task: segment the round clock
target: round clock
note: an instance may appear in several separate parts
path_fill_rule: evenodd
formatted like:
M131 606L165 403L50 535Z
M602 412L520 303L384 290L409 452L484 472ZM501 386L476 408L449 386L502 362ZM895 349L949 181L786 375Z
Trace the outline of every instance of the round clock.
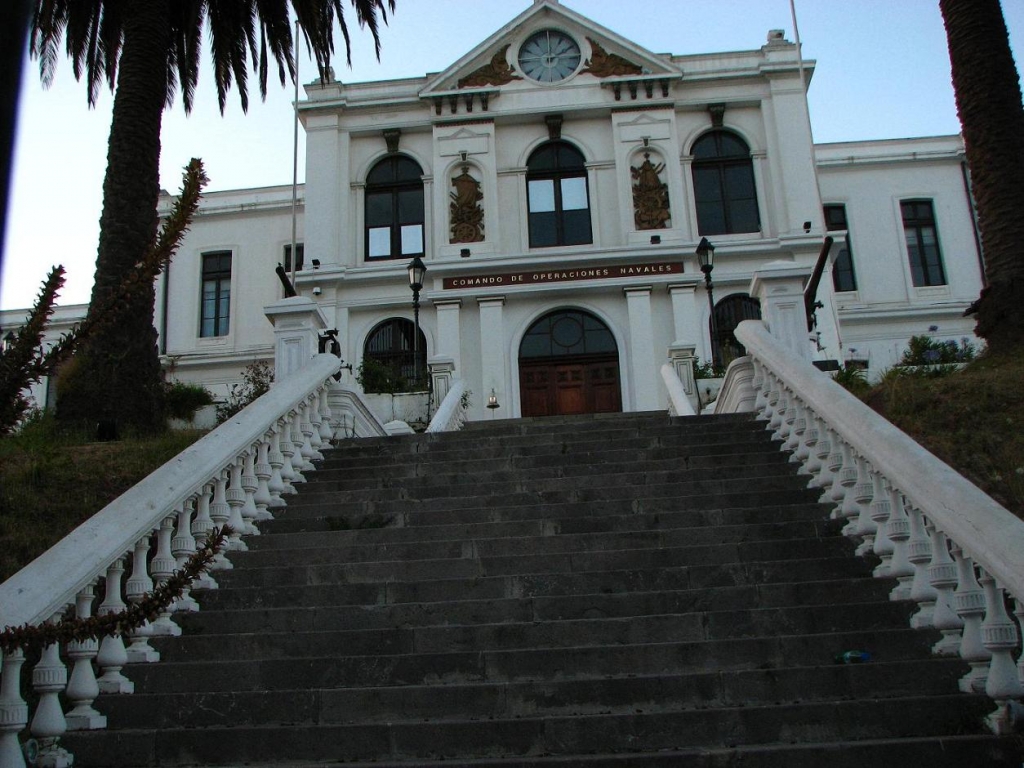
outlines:
M564 80L576 71L581 59L581 53L578 44L567 34L554 30L542 30L530 36L520 48L518 56L519 67L525 75L537 81L553 83Z

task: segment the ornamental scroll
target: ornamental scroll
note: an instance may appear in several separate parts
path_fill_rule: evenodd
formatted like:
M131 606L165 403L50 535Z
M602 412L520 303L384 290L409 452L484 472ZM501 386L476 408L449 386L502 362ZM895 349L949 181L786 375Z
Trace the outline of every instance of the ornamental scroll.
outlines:
M595 41L589 37L587 38L593 53L580 73L589 73L599 78L618 76L639 75L643 73L642 67L617 54L609 54Z
M491 59L489 63L480 67L465 77L459 79L457 85L459 89L469 87L500 86L515 80L521 80L507 61L506 55L510 45L504 45Z
M668 185L660 180L660 173L666 168L664 163L655 164L650 161L650 153L644 153L644 162L638 167L631 167L635 225L638 230L661 229L667 227L670 219Z
M461 174L452 178L451 185L456 189L450 192L450 243L468 243L484 241L484 211L480 204L483 197L480 183L469 174L467 165L463 165Z

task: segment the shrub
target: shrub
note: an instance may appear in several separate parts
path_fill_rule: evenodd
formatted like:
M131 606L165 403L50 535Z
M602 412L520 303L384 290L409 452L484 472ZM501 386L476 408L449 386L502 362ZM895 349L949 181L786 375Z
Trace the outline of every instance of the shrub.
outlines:
M961 339L960 343L951 340L939 341L933 339L926 335L918 335L911 337L900 361L900 365L907 366L934 365L945 365L970 362L975 359L977 352L974 346L966 337Z
M364 357L357 368L356 379L365 393L395 394L410 391L411 387L411 382L396 372L391 366L369 357Z
M695 379L716 378L723 376L725 371L721 366L716 366L709 362L701 362L699 356L694 356L693 361L693 374Z
M212 393L200 384L180 382L176 381L164 384L164 394L167 417L190 421L199 409L214 402Z
M834 381L855 396L860 397L868 392L870 389L864 370L860 365L852 365L848 363L841 368L835 371L832 375Z
M218 423L222 423L267 392L274 380L274 370L271 363L267 361L260 360L250 363L243 371L241 384L232 385L228 400L217 407L217 417Z

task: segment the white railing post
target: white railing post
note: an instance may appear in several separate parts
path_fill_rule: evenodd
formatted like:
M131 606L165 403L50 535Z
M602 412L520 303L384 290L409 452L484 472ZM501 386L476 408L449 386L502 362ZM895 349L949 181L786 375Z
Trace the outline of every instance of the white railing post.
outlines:
M147 559L150 543L147 533L136 542L132 557L132 574L126 583L125 592L128 601L133 604L139 604L153 589L153 582L148 572ZM129 633L131 643L127 649L128 663L150 663L159 661L160 655L149 643L149 639L154 633L151 625L147 620Z
M174 557L176 568L181 569L192 555L197 551L195 538L192 532L191 521L196 498L192 497L182 502L177 513L177 525L174 536L171 541L171 552ZM186 586L181 595L174 605L175 612L195 612L199 610L199 605L191 595L192 587Z
M59 645L55 642L46 645L43 649L41 658L32 671L32 686L40 698L30 726L30 732L37 741L39 752L34 764L43 768L67 768L73 764L73 757L60 746L60 738L67 732L67 723L59 699L59 693L64 690L67 683L67 670L60 658ZM52 619L59 620L60 616L56 615Z
M962 660L968 663L971 669L960 681L960 689L965 692L983 692L988 670L988 663L991 655L984 645L982 634L982 623L985 612L985 595L976 577L974 563L960 548L955 546L950 550L957 566L958 584L954 594L954 602L955 608L963 623L962 635L958 652Z
M150 563L150 574L155 580L155 586L163 585L173 573L177 565L171 550L171 541L173 534L175 519L172 515L162 520L156 536L157 540L157 547L155 555ZM176 609L173 603L160 611L158 617L151 625L152 634L156 636L180 636L182 630L170 619L171 613Z
M28 723L28 706L21 694L21 668L25 661L23 651L19 650L0 655L2 666L0 670L0 766L7 768L25 768L24 758L18 735Z
M73 663L71 676L67 686L66 695L73 708L66 715L67 730L88 730L105 728L108 720L92 706L100 691L93 667L93 659L97 657L100 643L95 637L80 641L72 641L67 644L67 656ZM76 620L88 620L92 615L92 605L94 598L93 584L89 584L80 591L76 599Z
M111 694L129 694L134 692L134 684L120 672L129 662L128 655L121 635L115 634L102 637L96 661L103 673L97 681L101 692ZM127 607L121 596L122 582L124 571L124 558L119 558L107 567L104 582L104 599L97 611L98 616L102 616L123 611Z
M924 518L920 510L914 506L909 506L908 511L910 526L907 557L914 570L909 597L919 606L918 611L911 618L911 627L919 628L932 626L935 607L938 594L929 581L929 568L932 561L932 544L926 529Z
M950 555L950 550L946 536L929 521L927 525L931 540L932 559L928 568L929 580L937 595L932 617L932 626L941 632L942 638L931 648L934 654L942 656L956 655L960 649L963 621L955 609L955 599L954 592L958 583L958 565Z

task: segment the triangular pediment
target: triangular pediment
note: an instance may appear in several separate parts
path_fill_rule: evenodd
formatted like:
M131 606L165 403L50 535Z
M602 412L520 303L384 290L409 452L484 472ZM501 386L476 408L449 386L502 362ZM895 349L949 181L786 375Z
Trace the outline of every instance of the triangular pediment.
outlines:
M667 58L653 53L552 0L540 0L475 47L445 70L430 77L426 86L419 94L423 98L452 94L463 90L538 87L551 87L534 81L518 65L519 49L530 36L542 30L555 30L571 37L580 47L581 62L576 71L565 79L565 83L597 82L619 78L657 76L673 79L681 75L681 69Z

